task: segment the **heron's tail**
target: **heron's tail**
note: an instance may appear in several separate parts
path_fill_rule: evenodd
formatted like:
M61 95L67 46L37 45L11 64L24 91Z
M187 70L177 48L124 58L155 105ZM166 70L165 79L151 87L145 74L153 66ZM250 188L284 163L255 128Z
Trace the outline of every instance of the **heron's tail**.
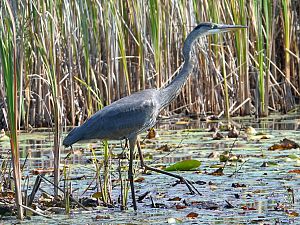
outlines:
M67 135L63 141L63 145L66 147L68 147L72 145L78 141L82 138L80 132L77 131L79 131L77 127L75 127L75 129L74 127L68 135Z

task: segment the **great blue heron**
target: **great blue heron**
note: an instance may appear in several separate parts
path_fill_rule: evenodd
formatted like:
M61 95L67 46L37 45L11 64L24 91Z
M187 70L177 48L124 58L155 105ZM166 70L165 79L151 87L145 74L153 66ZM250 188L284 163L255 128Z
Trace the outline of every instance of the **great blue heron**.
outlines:
M71 131L63 141L63 145L67 147L81 140L97 139L116 140L128 139L130 151L129 158L128 178L130 182L133 206L135 211L137 209L134 189L133 176L133 155L138 135L143 132L154 126L160 111L171 103L179 93L193 69L192 50L193 45L198 38L206 35L220 33L238 29L246 27L239 25L224 25L212 23L201 23L193 29L187 37L184 43L183 49L184 63L178 75L165 87L158 89L149 89L138 92L118 100L100 110L89 118L86 122ZM171 174L165 171L163 173L180 179L186 182L187 186L191 189L186 181L180 176L175 174ZM142 155L140 149L139 150L142 164L146 169L150 169L159 172L163 172L153 168L149 167L145 165L142 159Z

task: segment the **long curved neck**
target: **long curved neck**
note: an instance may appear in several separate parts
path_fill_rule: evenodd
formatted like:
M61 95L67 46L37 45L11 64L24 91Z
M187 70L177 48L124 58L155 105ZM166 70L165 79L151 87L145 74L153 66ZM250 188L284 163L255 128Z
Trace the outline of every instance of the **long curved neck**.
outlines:
M193 67L193 64L191 58L191 53L193 44L197 37L192 32L187 38L184 43L183 52L184 58L184 62L183 66L177 76L166 86L160 89L160 109L162 109L168 105L177 97L186 81L190 75L192 71Z

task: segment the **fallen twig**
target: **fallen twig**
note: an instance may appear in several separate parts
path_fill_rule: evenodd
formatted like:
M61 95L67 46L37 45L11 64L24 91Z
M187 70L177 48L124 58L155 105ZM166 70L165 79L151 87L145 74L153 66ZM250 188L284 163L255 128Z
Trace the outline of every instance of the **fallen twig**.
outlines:
M56 220L51 217L47 215L45 215L31 208L21 204L18 204L25 209L30 211L38 215L46 218Z
M69 198L72 200L84 209L88 211L88 209L82 204L74 198L73 199L72 195L69 195ZM55 184L46 178L41 176L40 177L48 182L53 185ZM63 188L62 190L61 188L57 186L58 189L63 192Z

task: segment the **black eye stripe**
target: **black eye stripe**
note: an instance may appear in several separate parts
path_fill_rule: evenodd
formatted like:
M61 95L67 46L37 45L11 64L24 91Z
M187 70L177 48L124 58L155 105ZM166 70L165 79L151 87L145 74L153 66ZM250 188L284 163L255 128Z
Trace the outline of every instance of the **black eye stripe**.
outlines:
M201 28L199 27L202 27L204 25L200 24L193 29L197 30Z
M200 29L202 27L207 27L211 29L213 29L217 27L215 24L203 23L200 24L193 29L197 30Z

